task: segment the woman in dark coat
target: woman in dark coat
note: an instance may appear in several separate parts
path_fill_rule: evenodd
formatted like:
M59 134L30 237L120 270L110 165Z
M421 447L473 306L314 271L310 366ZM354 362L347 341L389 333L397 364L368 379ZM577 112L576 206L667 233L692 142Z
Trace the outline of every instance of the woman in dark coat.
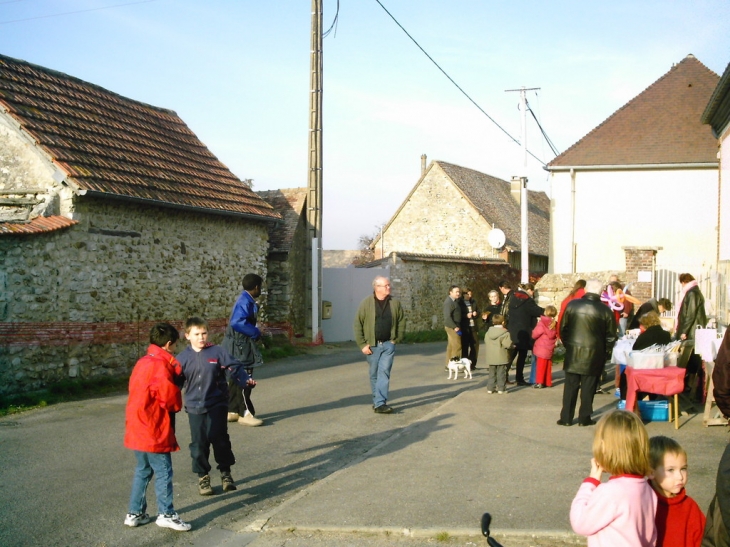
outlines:
M500 293L495 290L491 290L488 294L489 304L483 309L482 318L484 322L485 328L487 331L492 325L492 317L495 315L501 314L502 304L500 300Z
M693 347L696 327L701 326L703 329L707 324L707 320L705 312L705 301L703 296L694 277L688 273L684 273L679 276L679 280L682 286L679 308L676 323L676 339L684 341L688 340L690 345ZM697 373L701 364L701 357L692 350L686 367L688 375Z
M509 317L508 330L517 351L517 357L515 379L517 385L530 385L524 378L524 367L527 353L533 345L532 332L539 317L543 315L544 309L538 305L533 298L534 292L534 284L528 283L519 285L509 302Z

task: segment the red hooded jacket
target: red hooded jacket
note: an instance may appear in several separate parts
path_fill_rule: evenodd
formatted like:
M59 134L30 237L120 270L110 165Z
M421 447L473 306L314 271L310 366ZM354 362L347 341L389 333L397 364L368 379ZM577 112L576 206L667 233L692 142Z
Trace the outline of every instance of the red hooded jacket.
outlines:
M133 450L156 453L165 453L180 450L174 432L174 414L182 409L181 389L175 384L175 377L180 375L182 371L180 364L174 356L158 346L152 344L148 347L147 354L137 362L130 377L128 402L126 409L126 427L124 441L124 446Z

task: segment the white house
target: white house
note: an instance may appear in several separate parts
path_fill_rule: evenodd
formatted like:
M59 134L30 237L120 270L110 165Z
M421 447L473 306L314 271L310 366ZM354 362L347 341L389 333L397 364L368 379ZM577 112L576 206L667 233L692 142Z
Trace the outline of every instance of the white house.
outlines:
M715 267L717 263L719 223L718 144L710 128L701 119L720 77L691 55L688 56L549 164L552 205L550 243L550 272L559 274L590 271L625 270L625 247L657 248L657 267L687 271Z

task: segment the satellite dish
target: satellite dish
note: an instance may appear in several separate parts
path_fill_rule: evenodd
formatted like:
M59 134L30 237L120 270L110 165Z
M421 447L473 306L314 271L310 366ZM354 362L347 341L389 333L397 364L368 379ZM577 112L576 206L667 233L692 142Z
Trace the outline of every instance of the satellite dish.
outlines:
M500 229L495 228L490 231L488 235L488 242L494 249L498 249L504 246L506 239L504 232Z

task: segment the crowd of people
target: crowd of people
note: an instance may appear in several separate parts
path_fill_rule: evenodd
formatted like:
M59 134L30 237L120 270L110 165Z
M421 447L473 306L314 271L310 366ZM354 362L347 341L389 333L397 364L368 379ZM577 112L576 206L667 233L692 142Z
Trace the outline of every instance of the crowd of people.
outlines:
M519 284L514 290L506 279L487 295L489 303L480 310L471 288L451 285L442 309L447 340L446 361L465 361L477 369L481 331L485 330L483 358L489 369L487 393L506 394L509 384L537 388L552 387L552 359L557 343L565 346L563 399L558 426L572 426L579 396L578 426L597 426L589 475L578 491L571 508L570 520L575 532L589 537L588 545L626 545L649 546L699 545L705 532L705 515L684 491L687 478L687 453L674 441L663 436L649 439L641 420L632 412L617 410L605 414L597 423L593 418L593 398L617 337L638 323L641 333L634 343L636 349L670 342L670 334L662 328L659 314L673 307L665 298L639 303L616 278L604 286L599 280L579 280L559 306L540 307L534 298L536 288L530 283ZM136 463L125 525L135 527L154 520L147 512L146 488L154 476L157 507L156 525L181 532L192 528L177 515L173 505L171 452L180 450L175 437L174 415L185 407L191 434L190 453L200 495L211 495L211 448L224 492L237 489L230 469L236 463L227 429L229 421L256 427L263 422L256 417L250 394L256 385L252 372L262 361L256 342L262 335L256 324L263 279L254 273L243 277L243 291L234 305L221 347L208 342L208 324L204 318L192 317L185 322L185 338L190 344L175 357L179 333L171 324L160 323L151 328L149 349L134 368L130 378L124 445L135 453ZM388 403L389 382L397 345L405 333L405 314L399 301L391 296L391 280L380 275L373 280L373 294L361 301L353 325L356 342L368 362L373 412L387 415L394 411ZM680 275L682 289L675 327L676 337L687 345L686 368L699 368L691 343L696 326L706 324L703 295L691 274ZM717 545L730 545L725 522L730 522L730 447L722 458L717 483L717 494L709 509L707 527ZM727 364L715 368L716 399L722 412L730 417L730 339L726 333L718 360ZM534 382L526 381L524 371L529 352L533 357ZM602 474L609 473L615 479L601 484ZM514 381L509 382L509 371L514 361Z

